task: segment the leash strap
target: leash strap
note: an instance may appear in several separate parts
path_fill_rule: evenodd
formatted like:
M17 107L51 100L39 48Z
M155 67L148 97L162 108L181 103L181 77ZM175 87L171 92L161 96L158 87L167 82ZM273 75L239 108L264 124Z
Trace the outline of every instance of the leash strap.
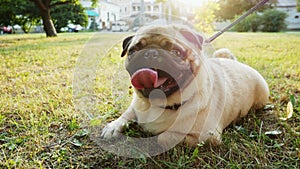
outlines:
M215 34L209 38L205 40L205 43L210 43L222 34L231 28L242 20L255 11L259 8L266 4L269 0L263 0L250 9L244 14L237 19L233 22Z

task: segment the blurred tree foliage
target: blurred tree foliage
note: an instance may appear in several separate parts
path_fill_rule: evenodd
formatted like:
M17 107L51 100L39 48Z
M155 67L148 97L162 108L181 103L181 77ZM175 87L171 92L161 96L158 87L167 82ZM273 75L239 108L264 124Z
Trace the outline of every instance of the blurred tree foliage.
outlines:
M216 15L219 20L231 20L235 18L237 14L238 15L241 15L246 11L250 9L250 8L254 6L258 3L262 1L263 0L217 0L217 2L219 5L221 10L216 11ZM258 11L262 11L267 8L271 8L275 4L277 3L277 0L270 0L270 1L258 10Z
M82 26L86 26L88 22L88 17L86 14L84 9L81 4L77 4L69 3L70 4L65 4L53 7L51 10L51 14L55 28L58 31L56 32L60 32L61 28L65 27L70 23L77 25L78 24Z
M39 22L39 12L32 3L28 3L28 1L20 0L0 0L0 17L0 26L16 25L20 25L23 31L26 33L30 30L31 26Z
M274 9L268 9L263 12L259 14L255 13L249 16L240 22L236 25L235 25L234 29L239 32L246 32L250 31L257 32L255 31L272 32L277 32L281 31L285 29L287 25L286 26L285 20L288 15L285 12Z
M255 13L253 14L252 14L244 19L236 25L234 26L234 30L240 32L246 32L250 31L257 32L262 23L262 16L256 13ZM235 19L239 18L238 17L237 15Z
M269 9L265 11L264 12L262 16L262 26L263 24L262 31L265 32L277 32L281 31L285 29L287 25L286 26L285 20L288 15L285 12L274 9Z
M57 36L57 32L55 28L59 31L61 27L67 26L68 23L80 24L84 26L87 22L87 17L84 11L84 9L79 2L79 0L0 0L0 26L14 25L19 24L25 33L29 31L31 26L42 20L42 23L47 36L50 37ZM90 0L95 4L99 1L96 0Z
M220 10L219 4L215 2L210 1L206 1L202 6L195 11L195 26L199 31L208 33L213 32L214 28L214 22L216 21L216 17L215 12Z

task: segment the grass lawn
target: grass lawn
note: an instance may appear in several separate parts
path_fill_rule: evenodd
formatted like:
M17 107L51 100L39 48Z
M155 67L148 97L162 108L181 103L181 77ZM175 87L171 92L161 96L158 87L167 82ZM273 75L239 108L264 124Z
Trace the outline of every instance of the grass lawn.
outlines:
M89 59L85 68L91 65L96 66L96 72L92 78L94 82L92 88L85 88L93 91L93 97L95 105L93 110L87 109L92 116L102 115L102 120L109 121L119 116L129 103L131 92L126 74L121 72L124 59L119 57L120 51L119 45L114 45L127 35L122 33L103 33L96 36L91 33L60 34L57 38L45 38L45 34L17 35L10 35L0 36L0 168L300 168L300 33L226 33L213 43L216 48L226 47L232 50L240 61L248 64L258 70L266 79L269 85L271 97L266 109L255 112L251 112L236 125L227 128L222 136L223 143L216 147L201 145L195 148L188 148L183 145L179 145L164 153L154 157L134 159L116 156L103 150L93 139L85 123L85 115L79 111L77 99L73 97L74 88L73 83L74 69L80 67L77 62L78 58L89 54L91 46L96 57ZM279 119L286 116L288 102L292 102L294 112L292 117L286 121ZM138 131L128 131L138 135Z

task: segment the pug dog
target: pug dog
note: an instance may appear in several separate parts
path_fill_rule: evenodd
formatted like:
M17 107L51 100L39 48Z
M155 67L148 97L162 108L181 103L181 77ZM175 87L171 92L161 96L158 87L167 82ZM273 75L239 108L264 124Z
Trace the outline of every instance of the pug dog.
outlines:
M135 35L126 38L123 42L123 49L121 56L126 56L125 66L131 78L131 82L134 89L133 99L127 110L117 119L111 122L102 130L101 137L108 139L116 137L122 132L129 121L135 120L143 129L156 135L159 144L165 146L173 146L180 142L186 143L187 145L194 146L200 143L207 142L218 144L221 142L221 136L223 129L233 122L239 119L247 114L251 108L260 108L268 101L269 95L268 85L264 79L257 71L250 67L233 59L223 58L208 57L203 54L204 37L193 29L188 27L176 25L166 25L162 26L149 26L141 28Z

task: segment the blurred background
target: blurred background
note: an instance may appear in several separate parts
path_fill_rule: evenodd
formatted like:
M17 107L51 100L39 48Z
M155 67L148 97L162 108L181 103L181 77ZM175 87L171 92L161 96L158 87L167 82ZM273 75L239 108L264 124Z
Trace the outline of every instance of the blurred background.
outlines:
M203 32L211 32L219 30L229 24L233 20L262 0L201 0L197 1L189 0L0 0L0 34L23 33L38 33L45 32L47 36L55 36L59 33L64 32L95 31L110 31L114 32L131 31L136 31L141 26L154 24L177 23L185 22ZM264 7L260 9L236 26L231 31L247 32L252 31L276 32L286 30L300 30L300 17L299 8L300 0L270 0Z

